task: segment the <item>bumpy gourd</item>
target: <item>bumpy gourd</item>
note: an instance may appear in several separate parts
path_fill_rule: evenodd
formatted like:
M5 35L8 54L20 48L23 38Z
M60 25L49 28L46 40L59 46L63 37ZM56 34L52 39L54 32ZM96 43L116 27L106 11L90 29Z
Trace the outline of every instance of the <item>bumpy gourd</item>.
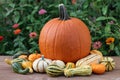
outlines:
M87 76L92 74L92 70L91 66L87 65L84 65L76 68L66 69L64 70L64 74L66 77L77 76Z
M37 53L33 53L28 56L28 60L33 62L35 60L41 57L41 54L40 54L36 52Z
M49 65L46 69L46 73L50 76L55 76L53 77L58 76L59 76L64 74L64 68L59 67L61 66L56 65L52 64L54 65Z
M97 54L91 54L86 57L81 59L76 62L76 67L78 67L82 65L89 65L94 63L98 63L102 60L102 56Z
M114 69L115 67L115 62L113 58L109 57L104 57L102 61L100 63L105 65L106 69L106 71L110 71Z

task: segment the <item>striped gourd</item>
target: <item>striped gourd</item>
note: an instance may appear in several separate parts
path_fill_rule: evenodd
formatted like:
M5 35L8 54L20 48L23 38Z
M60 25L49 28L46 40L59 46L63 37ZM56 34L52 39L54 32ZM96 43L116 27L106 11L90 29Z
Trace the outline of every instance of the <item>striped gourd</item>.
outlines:
M59 67L61 66L55 65L49 65L46 69L46 73L50 76L59 76L64 74L64 68Z
M66 77L79 76L87 76L92 74L92 67L88 65L83 65L81 66L76 68L66 69L64 70L64 74Z
M109 57L104 57L102 61L100 63L105 65L106 69L106 71L110 71L114 69L115 67L115 62L113 58Z
M76 67L78 67L82 65L89 65L94 63L98 63L102 60L102 56L97 54L91 54L86 57L81 59L76 62Z

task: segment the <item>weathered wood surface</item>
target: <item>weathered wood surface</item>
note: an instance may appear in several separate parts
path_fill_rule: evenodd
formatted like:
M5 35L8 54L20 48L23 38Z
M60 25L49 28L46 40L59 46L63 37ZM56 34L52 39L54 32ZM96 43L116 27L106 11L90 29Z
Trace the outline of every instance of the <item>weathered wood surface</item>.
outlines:
M83 76L85 77L78 76L67 78L63 76L57 77L50 77L46 74L35 73L31 74L24 75L18 74L13 72L11 66L5 63L4 60L6 58L12 58L9 56L0 56L0 80L120 80L120 57L113 57L116 63L116 67L115 70L114 70L110 72L106 72L105 74L101 75L97 75L93 74L90 76Z

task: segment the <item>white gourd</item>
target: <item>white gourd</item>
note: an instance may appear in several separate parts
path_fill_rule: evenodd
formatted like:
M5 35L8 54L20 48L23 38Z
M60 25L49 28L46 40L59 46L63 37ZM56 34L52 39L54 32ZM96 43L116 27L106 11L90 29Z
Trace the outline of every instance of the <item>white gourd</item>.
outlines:
M58 66L62 68L65 68L65 63L63 61L59 60L53 60L52 63L53 64Z
M37 59L33 62L33 67L34 71L39 72L45 72L45 70L52 62L52 60L50 59L44 58L43 54L42 57Z

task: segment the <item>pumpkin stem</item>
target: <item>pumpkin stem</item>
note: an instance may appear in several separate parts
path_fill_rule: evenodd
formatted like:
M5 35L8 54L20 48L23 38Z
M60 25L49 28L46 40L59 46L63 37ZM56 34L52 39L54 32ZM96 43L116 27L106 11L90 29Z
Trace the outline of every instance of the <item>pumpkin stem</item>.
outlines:
M62 20L66 20L70 19L68 15L65 7L64 4L60 4L59 7L59 19Z

